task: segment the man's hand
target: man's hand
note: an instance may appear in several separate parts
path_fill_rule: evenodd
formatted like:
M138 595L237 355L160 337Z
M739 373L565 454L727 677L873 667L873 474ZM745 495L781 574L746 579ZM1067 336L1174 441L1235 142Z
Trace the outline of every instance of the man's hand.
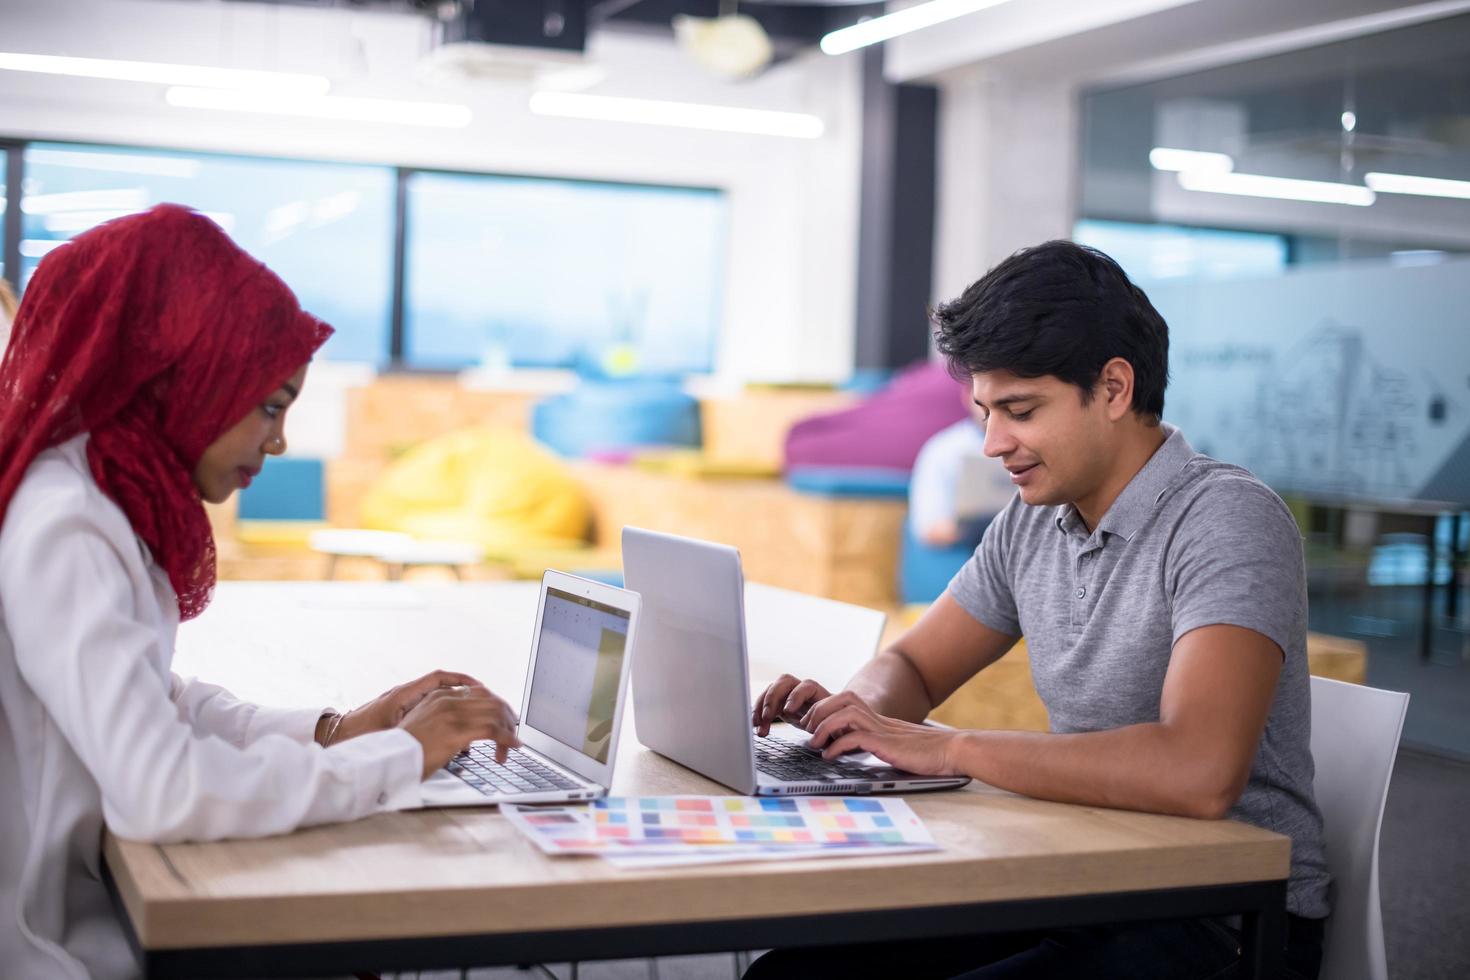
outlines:
M821 750L825 758L833 760L848 752L863 751L870 752L889 765L923 775L966 775L957 757L963 733L894 719L879 714L852 692L843 692L816 706L811 714L820 716L811 729L810 748Z
M772 724L780 720L811 730L801 721L815 704L831 696L825 687L813 680L801 680L789 674L783 674L765 690L754 706L752 714L752 725L758 735L767 736Z
M424 765L423 775L426 779L476 740L492 739L496 742L496 762L505 762L510 749L521 744L516 734L517 716L506 702L481 686L435 688L416 703L397 725L415 737L422 745Z
M345 714L332 737L333 744L339 743L359 735L397 727L406 715L428 695L434 691L458 687L483 688L481 682L466 674L440 670L393 688L371 701Z

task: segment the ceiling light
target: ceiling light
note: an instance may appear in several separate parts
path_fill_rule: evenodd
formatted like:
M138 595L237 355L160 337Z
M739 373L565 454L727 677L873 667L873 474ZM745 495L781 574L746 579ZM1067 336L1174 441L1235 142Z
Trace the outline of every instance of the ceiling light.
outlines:
M331 88L329 79L319 75L133 61L0 52L0 69L58 75L259 92L306 95L323 95Z
M68 211L48 214L43 218L43 226L48 233L68 235L84 231L110 220L141 212L145 208L116 208Z
M676 42L700 65L715 74L728 79L738 79L753 75L768 65L773 57L774 49L768 34L756 19L747 15L728 14L713 18L676 15L672 21Z
M449 128L462 128L469 125L473 117L471 110L463 105L382 99L321 96L307 98L182 87L173 87L166 90L165 99L171 106L287 116L300 116L365 122Z
M193 159L126 153L113 153L49 149L34 147L26 150L26 166L43 165L188 178L197 177L202 163Z
M821 50L830 55L839 55L974 12L1002 4L1009 0L930 0L930 2L915 5L843 28L825 35L820 42Z
M1274 177L1254 174L1181 172L1177 176L1178 183L1186 190L1279 199L1361 206L1373 205L1375 198L1374 191L1368 187L1332 182Z
M1355 130L1357 119L1356 115L1352 110L1341 112L1340 121L1342 129L1346 132L1352 132Z
M533 114L691 128L810 139L819 138L825 130L821 118L807 114L690 103L556 92L537 92L531 96L530 107Z
M1371 172L1366 174L1364 179L1367 186L1376 192L1465 199L1470 199L1470 181L1435 178L1401 174Z
M23 239L18 244L18 251L22 257L40 259L51 251L67 243L68 239Z
M1433 249L1407 249L1391 251L1389 258L1392 264L1399 266L1409 266L1432 265L1446 260L1449 256L1445 251Z
M147 192L141 188L123 188L60 192L45 194L32 194L23 196L21 202L21 212L31 215L44 215L57 213L93 210L120 210L130 212L147 208L148 199Z
M1189 172L1228 173L1233 169L1233 160L1229 155L1222 153L1159 147L1154 147L1149 154L1150 163L1154 169L1162 171Z

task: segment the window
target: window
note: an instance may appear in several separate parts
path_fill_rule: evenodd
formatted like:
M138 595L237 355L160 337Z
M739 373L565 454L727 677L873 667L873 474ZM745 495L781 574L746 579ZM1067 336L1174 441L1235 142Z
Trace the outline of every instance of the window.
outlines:
M1099 249L1118 261L1131 278L1142 284L1159 280L1183 278L1222 279L1268 275L1280 272L1287 263L1286 239L1279 235L1192 228L1167 225L1088 220L1076 223L1074 241Z
M712 370L722 304L725 204L719 191L517 177L415 172L408 179L405 292L405 363L420 368L457 368L470 365L577 368L592 373L677 374Z
M303 306L338 329L322 354L328 358L383 363L388 360L392 286L394 171L390 168L63 144L33 143L26 146L20 276L22 288L44 254L76 234L106 220L166 202L184 203L212 217L244 248L281 276L295 290Z

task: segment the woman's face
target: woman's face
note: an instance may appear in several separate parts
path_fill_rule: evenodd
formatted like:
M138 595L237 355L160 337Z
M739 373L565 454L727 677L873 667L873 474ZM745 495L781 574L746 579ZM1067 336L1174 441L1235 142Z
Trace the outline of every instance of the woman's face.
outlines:
M204 500L216 504L224 502L238 489L243 489L259 474L267 455L281 455L286 449L284 426L287 409L298 397L304 383L307 368L304 364L296 373L206 448L193 471L193 480Z

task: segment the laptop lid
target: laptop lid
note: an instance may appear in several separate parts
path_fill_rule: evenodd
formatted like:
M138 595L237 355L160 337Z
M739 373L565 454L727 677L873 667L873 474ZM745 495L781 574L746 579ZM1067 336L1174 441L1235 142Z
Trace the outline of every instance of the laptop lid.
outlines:
M634 722L638 740L649 748L744 794L756 791L755 761L750 726L750 694L745 642L744 585L738 550L730 546L625 526L621 535L625 585L641 595L644 627L633 672Z
M623 715L641 603L637 593L550 569L543 576L522 703L519 737L525 746L549 758L583 778L610 787Z

